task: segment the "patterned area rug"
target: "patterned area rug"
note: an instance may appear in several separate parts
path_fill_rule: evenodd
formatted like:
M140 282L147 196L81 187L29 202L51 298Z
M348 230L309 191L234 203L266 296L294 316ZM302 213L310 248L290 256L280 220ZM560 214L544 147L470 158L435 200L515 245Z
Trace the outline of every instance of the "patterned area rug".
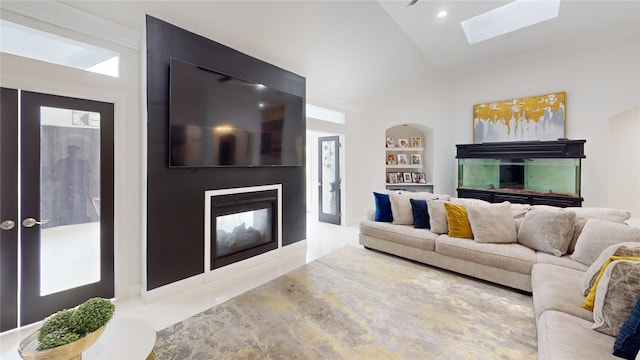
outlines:
M343 247L335 252L181 322L159 331L154 351L157 360L174 359L535 359L537 350L535 323L531 297L514 291L381 253L352 247Z

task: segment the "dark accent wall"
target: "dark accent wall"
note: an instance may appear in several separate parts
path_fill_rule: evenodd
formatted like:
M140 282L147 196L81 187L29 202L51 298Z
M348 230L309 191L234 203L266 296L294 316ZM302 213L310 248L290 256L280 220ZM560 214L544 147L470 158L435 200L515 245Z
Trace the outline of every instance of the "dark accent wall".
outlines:
M173 57L237 77L301 96L305 99L305 78L254 58L211 40L147 15L147 110L148 114L147 135L147 291L202 273L204 264L204 191L209 190L283 183L282 236L283 245L288 245L306 239L306 211L305 166L277 167L180 169L168 167L169 109L169 60ZM305 121L304 115L299 121Z

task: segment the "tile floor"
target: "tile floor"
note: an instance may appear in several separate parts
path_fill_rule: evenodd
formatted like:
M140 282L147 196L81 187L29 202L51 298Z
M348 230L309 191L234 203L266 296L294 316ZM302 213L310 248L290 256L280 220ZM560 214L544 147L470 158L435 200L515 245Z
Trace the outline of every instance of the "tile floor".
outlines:
M358 225L346 226L340 226L317 222L315 215L309 215L307 226L307 244L306 261L285 256L278 259L242 272L229 278L214 281L202 286L144 304L140 298L135 298L116 302L116 317L142 319L149 322L157 331L207 309L283 274L295 268L325 255L345 245L358 246ZM29 326L19 330L11 331L0 335L0 358L4 360L15 359L20 359L16 349L18 341L33 331L34 326Z

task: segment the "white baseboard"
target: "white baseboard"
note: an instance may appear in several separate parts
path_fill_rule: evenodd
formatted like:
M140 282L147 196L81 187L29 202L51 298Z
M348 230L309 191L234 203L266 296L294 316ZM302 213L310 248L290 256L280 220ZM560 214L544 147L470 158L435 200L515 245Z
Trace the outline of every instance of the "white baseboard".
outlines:
M251 258L216 269L205 274L199 274L149 291L141 290L140 295L142 302L146 304L185 291L233 276L240 276L245 272L251 271L258 267L265 266L280 261L286 264L283 268L283 273L287 272L306 263L307 239L255 256Z

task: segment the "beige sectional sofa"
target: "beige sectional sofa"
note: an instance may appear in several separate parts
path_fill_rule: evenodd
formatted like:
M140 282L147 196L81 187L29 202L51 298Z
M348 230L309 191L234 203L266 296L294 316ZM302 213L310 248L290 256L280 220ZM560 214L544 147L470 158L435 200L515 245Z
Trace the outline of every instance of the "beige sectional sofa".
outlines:
M640 228L632 228L623 222L631 215L627 211L605 208L569 208L563 209L546 206L535 206L503 203L501 207L511 207L511 217L517 238L506 241L500 238L496 244L485 238L482 243L476 239L450 236L451 224L457 219L449 217L449 229L442 227L442 214L431 213L438 203L448 202L465 206L469 214L469 221L472 213L491 213L493 207L498 205L470 199L456 199L449 196L424 193L413 193L391 192L390 197L393 213L404 214L405 220L386 222L376 220L376 210L369 211L366 219L360 223L359 243L366 247L513 288L532 293L538 332L538 359L621 359L611 354L616 337L591 329L594 325L594 313L581 307L585 299L584 280L586 272L594 273L593 269L599 270L601 264L593 264L603 249L625 242L638 242L640 251ZM432 228L415 228L413 224L407 224L406 212L406 198L423 199L427 203ZM534 240L522 241L526 229L544 234L534 234ZM561 234L566 238L560 242L554 239L555 234ZM480 225L471 223L471 229L481 232ZM631 296L640 297L640 282L637 282L638 293ZM563 217L570 219L570 226L566 220L562 226ZM556 224L539 223L540 219ZM537 222L530 220L535 218L534 213L538 215ZM488 228L500 226L490 223ZM398 211L399 203L405 208ZM622 235L615 232L622 228Z

